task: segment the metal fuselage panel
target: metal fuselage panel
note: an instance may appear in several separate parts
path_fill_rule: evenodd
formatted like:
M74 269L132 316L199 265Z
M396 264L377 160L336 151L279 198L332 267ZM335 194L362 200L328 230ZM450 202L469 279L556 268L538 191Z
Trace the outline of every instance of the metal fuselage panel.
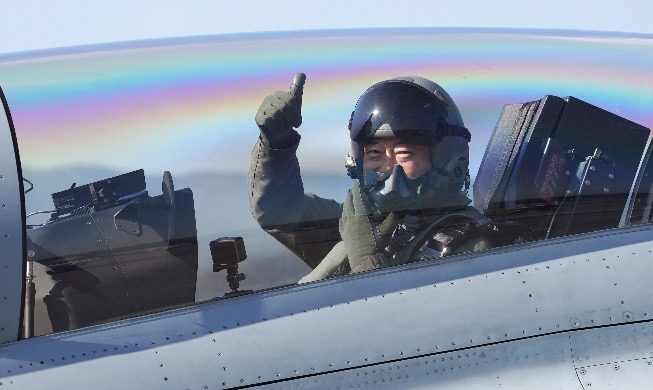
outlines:
M2 114L0 114L0 273L2 277L2 283L0 283L0 343L8 342L17 340L21 331L23 299L25 267L24 256L24 210L22 200L22 191L20 167L16 146L14 130L8 106L2 90L0 88L0 98L2 102Z
M435 383L500 388L579 388L588 375L618 382L618 370L601 368L606 364L627 361L625 368L634 368L638 360L653 358L651 343L653 305L641 289L653 274L650 237L653 226L643 226L568 237L453 257L441 263L426 262L207 303L187 308L18 342L0 347L0 382L11 383L18 388L46 386L60 381L70 387L82 387L93 383L95 387L226 388L261 384L281 389L293 385L287 381L331 387L346 383L404 388ZM628 381L652 380L653 371L632 369Z

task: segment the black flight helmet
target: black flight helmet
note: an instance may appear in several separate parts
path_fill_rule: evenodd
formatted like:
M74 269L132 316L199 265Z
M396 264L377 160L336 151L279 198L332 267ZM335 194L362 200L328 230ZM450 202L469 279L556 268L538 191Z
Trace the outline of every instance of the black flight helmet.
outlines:
M419 77L400 77L377 83L366 90L359 99L351 116L349 124L351 143L351 151L346 164L349 176L359 181L361 185L370 187L388 179L388 175L363 174L362 160L364 144L375 139L397 138L413 143L430 145L432 171L419 178L419 185L426 183L432 188L454 195L459 195L463 187L465 192L469 185L468 161L470 134L464 125L461 114L453 100L445 90L437 84L427 79Z

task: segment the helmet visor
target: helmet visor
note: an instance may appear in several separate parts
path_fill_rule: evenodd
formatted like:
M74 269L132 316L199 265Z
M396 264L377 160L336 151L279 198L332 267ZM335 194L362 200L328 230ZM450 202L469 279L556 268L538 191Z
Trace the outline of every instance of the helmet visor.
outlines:
M446 110L442 102L438 100L434 95L421 87L405 81L398 80L383 82L370 87L360 98L352 115L350 127L350 136L353 142L361 142L371 138L412 138L416 141L426 141L436 133L439 120L446 118Z

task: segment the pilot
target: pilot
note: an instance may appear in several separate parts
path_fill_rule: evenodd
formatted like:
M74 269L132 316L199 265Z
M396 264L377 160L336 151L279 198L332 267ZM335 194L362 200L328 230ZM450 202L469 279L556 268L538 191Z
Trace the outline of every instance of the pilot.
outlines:
M470 135L454 102L444 89L432 81L419 77L401 77L379 82L366 90L359 99L349 121L351 148L346 165L352 184L343 203L304 192L296 151L301 137L294 128L301 126L302 79L298 84L297 77L290 92L277 92L264 98L256 116L260 137L253 151L248 179L251 211L261 227L303 259L314 270L299 282L304 282L454 254L488 248L491 244L483 233L487 220L470 205L471 201L466 195L469 186L468 159Z

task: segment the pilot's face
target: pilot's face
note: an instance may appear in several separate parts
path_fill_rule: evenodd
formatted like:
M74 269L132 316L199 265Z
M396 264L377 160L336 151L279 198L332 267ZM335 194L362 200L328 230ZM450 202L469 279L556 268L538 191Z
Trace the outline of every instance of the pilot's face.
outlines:
M404 142L398 139L384 139L380 140L375 140L363 146L363 171L367 172L371 171L385 173L390 173L396 164L401 165L407 177L411 179L415 179L429 172L432 168L430 149L429 145L414 144Z

